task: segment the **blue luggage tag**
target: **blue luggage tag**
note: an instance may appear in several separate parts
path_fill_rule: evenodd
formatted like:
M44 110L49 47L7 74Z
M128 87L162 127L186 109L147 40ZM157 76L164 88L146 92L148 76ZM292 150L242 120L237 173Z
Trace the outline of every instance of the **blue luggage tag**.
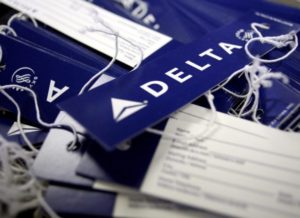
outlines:
M42 27L36 27L31 23L27 21L18 20L14 20L11 26L17 33L19 38L27 40L40 46L61 54L67 57L83 63L91 67L95 68L95 73L103 68L108 64L109 60L100 55L95 53L84 47L68 39L64 36L58 33L55 33ZM128 70L115 64L105 73L111 76L117 77L129 71Z
M59 111L59 110L56 106L57 103L78 94L81 88L84 84L95 72L93 68L89 68L84 65L79 65L69 62L69 59L61 59L53 54L39 48L35 48L30 45L12 37L0 35L0 44L3 50L3 64L5 64L5 68L1 70L0 81L0 85L14 84L30 88L36 93L38 97L41 114L42 119L47 122L52 122L56 117ZM13 90L5 90L19 103L22 112L22 116L32 122L36 122L36 114L32 97L28 93L21 89L15 89ZM16 109L13 104L2 95L1 96L1 106L15 113Z
M191 102L222 81L234 72L249 63L249 59L245 53L243 47L246 43L240 37L236 37L236 33L242 30L248 30L253 22L262 23L266 23L271 27L262 34L264 35L274 36L288 33L292 30L297 30L298 26L291 23L281 22L267 15L257 12L255 12L220 30L210 34L200 40L190 44L163 57L158 60L147 65L132 74L125 75L116 80L82 96L74 98L60 104L60 107L68 113L85 127L94 139L106 149L110 151L115 149L116 146L140 133L148 127L152 126L168 116L185 105ZM271 48L269 46L267 50L263 46L254 46L258 54L263 54Z

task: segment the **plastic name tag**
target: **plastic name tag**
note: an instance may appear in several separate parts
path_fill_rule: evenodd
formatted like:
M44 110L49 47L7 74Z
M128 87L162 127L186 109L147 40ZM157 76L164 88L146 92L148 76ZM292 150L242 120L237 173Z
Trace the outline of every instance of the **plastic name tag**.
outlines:
M244 51L245 40L256 35L250 30L251 23L266 23L270 26L269 30L263 31L263 36L275 36L288 33L298 27L291 23L258 12L252 13L232 24L216 32L209 34L200 40L176 50L133 73L125 75L116 80L85 95L67 101L61 104L61 108L82 124L95 139L108 150L113 150L119 144L137 135L147 128L157 123L185 105L191 102L222 81L234 72L242 68L250 61ZM263 54L270 50L271 46L267 48L258 43L251 48L259 54Z

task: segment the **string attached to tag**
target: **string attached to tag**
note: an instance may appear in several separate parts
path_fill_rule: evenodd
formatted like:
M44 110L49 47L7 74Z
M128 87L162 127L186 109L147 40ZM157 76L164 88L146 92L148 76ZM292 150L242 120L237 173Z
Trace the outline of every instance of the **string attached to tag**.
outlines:
M90 13L96 25L100 25L106 29L107 29L107 31L97 27L88 27L82 30L83 35L84 34L88 32L98 32L106 34L114 37L115 39L114 52L113 56L111 60L106 67L105 67L100 71L92 77L90 78L88 82L86 82L79 93L79 95L83 94L91 85L94 81L104 74L107 70L109 70L116 61L119 53L119 39L120 39L129 44L136 49L139 53L139 59L136 65L132 70L131 72L134 71L139 68L143 60L143 50L138 46L134 43L124 37L119 33L112 28L103 21L98 14L98 12L94 10L91 10Z
M297 49L298 45L298 38L296 32L293 31L287 34L278 36L270 37L264 37L258 29L259 28L266 29L270 28L266 25L257 23L252 23L251 26L252 28L258 36L249 40L245 46L245 51L248 56L253 62L238 70L232 74L229 78L212 90L212 93L222 89L224 91L234 96L235 97L244 99L244 102L241 107L240 111L235 115L239 118L251 115L251 117L255 122L260 123L257 113L259 104L260 93L259 91L261 87L268 88L272 87L272 79L280 80L286 84L290 81L287 76L280 72L273 72L268 68L261 64L268 63L274 63L285 60L287 58ZM258 56L251 53L250 49L250 45L255 42L266 43L278 48L290 47L290 50L286 54L281 57L273 59L264 59ZM233 92L224 87L236 76L245 76L248 86L248 90L246 94L242 95ZM250 108L247 112L246 110L250 105ZM253 102L251 107L250 103Z

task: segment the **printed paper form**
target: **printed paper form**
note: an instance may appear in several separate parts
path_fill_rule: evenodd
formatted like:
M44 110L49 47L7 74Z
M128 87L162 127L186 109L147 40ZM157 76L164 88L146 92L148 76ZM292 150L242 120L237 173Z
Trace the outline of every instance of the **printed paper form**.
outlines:
M128 20L108 11L83 0L23 0L3 0L1 2L10 6L31 16L74 39L107 55L114 56L115 50L115 37L113 36L97 32L85 32L83 31L90 27L99 28L108 31L94 19L92 15L98 14L99 18L116 31L122 36L139 46L143 51L145 59L169 42L171 38L165 35L159 33ZM118 60L132 67L136 65L140 57L140 53L135 47L120 39L119 44L119 51Z
M219 126L216 131L208 140L200 141L187 145L167 139L162 139L153 159L142 188L143 192L199 208L209 209L218 212L240 217L281 217L300 217L300 156L299 135L286 133L218 113L218 119ZM175 115L176 120L170 120L165 131L181 135L195 135L201 131L205 124L203 120L208 119L207 111L196 106L190 106ZM179 120L190 120L185 122Z

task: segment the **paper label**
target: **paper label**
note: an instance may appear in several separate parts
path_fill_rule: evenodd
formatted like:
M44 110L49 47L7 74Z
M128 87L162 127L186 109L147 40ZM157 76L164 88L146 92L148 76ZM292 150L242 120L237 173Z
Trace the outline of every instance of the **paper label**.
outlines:
M192 206L211 210L237 217L271 217L275 218L292 217L298 217L300 212L300 148L298 144L300 136L295 134L284 133L231 117L227 118L218 114L217 127L207 140L197 140L189 144L184 144L174 140L162 139L155 154L141 190L146 193ZM186 136L199 134L206 126L211 113L199 110L197 106L191 106L174 117L186 121L170 120L166 128L166 132Z
M31 16L74 39L92 48L109 56L114 56L115 50L115 37L110 35L97 32L83 32L88 28L99 28L106 31L110 31L106 29L94 19L95 13L106 24L119 33L123 37L140 47L143 51L144 58L146 58L171 41L171 38L167 36L128 20L86 1L78 0L58 0L54 1L50 0L3 0L1 2L15 9L25 13ZM136 65L140 58L140 52L133 46L123 40L119 39L119 49L118 60L132 67Z

